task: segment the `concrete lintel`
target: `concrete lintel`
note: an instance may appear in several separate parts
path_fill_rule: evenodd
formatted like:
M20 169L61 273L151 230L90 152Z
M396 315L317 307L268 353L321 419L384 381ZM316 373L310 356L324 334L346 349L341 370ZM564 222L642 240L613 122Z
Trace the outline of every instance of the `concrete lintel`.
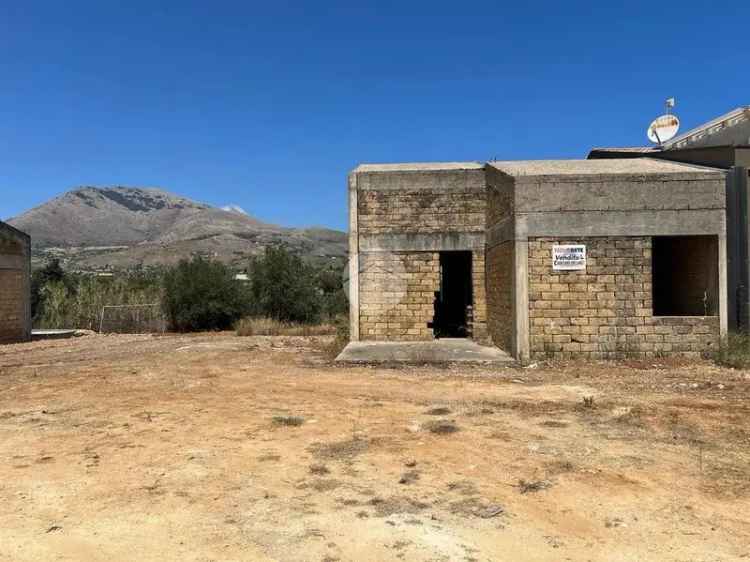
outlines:
M435 170L413 171L363 172L356 172L357 180L357 189L364 191L407 191L436 190L448 192L474 190L482 193L486 188L484 169L466 170Z
M446 232L444 233L418 234L381 234L361 235L359 239L359 251L365 252L432 251L459 251L484 249L486 235L482 232Z
M602 181L597 177L584 182L561 182L556 179L549 182L530 182L515 190L515 209L517 213L547 212L594 211L618 211L691 210L722 209L726 208L725 181L720 177L711 180L693 181L657 181L629 182L619 178L612 182Z
M517 214L516 238L542 236L564 236L568 237L599 236L660 236L725 234L726 223L725 212L722 208L713 210L669 210L637 211L602 211L550 212Z
M716 181L723 181L724 170L706 168L703 170L699 169L695 171L663 173L615 173L564 175L555 174L545 175L531 175L511 176L517 184L540 183L561 183L612 182L641 183L664 182L703 181L709 180Z

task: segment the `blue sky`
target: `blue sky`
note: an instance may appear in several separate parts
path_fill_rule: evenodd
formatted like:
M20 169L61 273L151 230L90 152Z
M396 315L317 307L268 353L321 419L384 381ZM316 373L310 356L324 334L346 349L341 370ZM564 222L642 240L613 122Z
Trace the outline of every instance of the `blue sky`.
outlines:
M287 225L322 225L346 228L345 175L359 162L563 158L584 157L591 146L645 145L645 128L662 111L664 98L675 95L684 130L750 101L747 2L387 2L263 2L98 0L28 1L0 5L0 217L8 218L78 185L156 186L214 205L237 204L261 219Z

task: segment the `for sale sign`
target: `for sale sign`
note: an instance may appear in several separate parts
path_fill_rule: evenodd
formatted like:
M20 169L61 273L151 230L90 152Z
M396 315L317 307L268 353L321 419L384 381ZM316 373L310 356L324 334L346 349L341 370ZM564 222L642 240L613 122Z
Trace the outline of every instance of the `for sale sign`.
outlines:
M554 245L552 248L552 260L553 270L586 270L586 245Z

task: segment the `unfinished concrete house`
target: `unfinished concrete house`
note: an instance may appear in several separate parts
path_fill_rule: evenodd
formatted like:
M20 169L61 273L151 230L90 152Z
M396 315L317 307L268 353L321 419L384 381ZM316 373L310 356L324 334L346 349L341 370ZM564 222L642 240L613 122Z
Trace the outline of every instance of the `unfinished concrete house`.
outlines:
M5 223L0 222L0 344L30 340L31 333L30 278L30 258L31 250L30 237Z
M598 358L676 354L698 355L716 346L727 325L726 210L726 173L722 170L644 158L630 159L423 164L361 165L349 175L350 227L350 312L352 341L427 341L444 338L467 338L497 346L517 359L583 357Z

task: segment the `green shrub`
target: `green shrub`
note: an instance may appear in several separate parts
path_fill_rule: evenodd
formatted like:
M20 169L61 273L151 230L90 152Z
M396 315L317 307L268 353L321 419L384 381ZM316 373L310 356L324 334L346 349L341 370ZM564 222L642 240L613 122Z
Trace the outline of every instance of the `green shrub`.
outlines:
M49 283L64 283L66 280L66 275L58 259L50 259L44 267L36 270L32 273L31 280L31 312L33 320L39 318L43 313L46 295L45 288Z
M721 365L738 369L750 369L750 334L741 334L735 333L723 338L718 348L713 355L713 360L717 363Z
M347 298L343 288L341 271L337 268L329 266L325 266L318 269L316 275L316 282L320 293L321 311L321 315L328 320L333 320L348 313L349 306Z
M269 318L283 322L304 323L317 323L321 315L321 294L317 286L314 268L303 262L300 257L287 251L284 247L272 247L268 246L261 257L254 258L250 265L250 289L252 297L252 313L256 316Z
M228 329L249 311L248 293L244 285L236 281L234 272L222 263L196 257L191 260L183 260L176 266L168 270L164 276L164 285L163 308L173 329L180 331L218 330Z

